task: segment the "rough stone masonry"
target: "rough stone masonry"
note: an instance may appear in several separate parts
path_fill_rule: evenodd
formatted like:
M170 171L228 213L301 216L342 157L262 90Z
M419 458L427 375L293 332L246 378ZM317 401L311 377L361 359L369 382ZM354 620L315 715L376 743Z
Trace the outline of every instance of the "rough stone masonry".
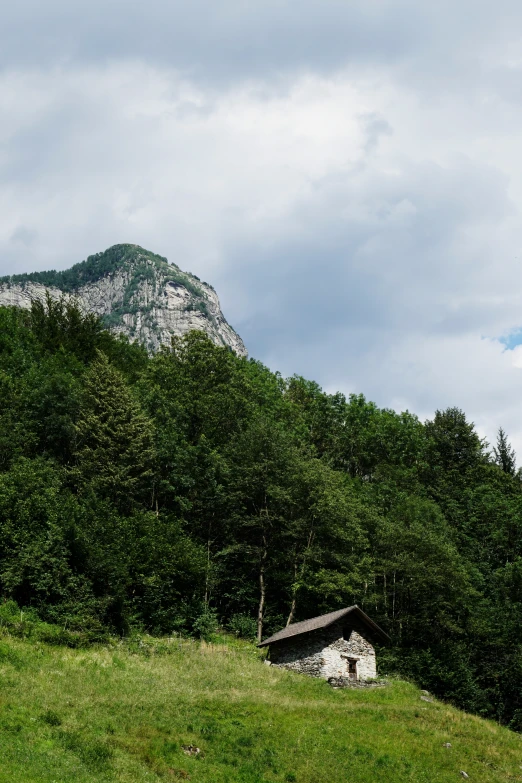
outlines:
M306 634L304 638L298 636L272 644L270 648L270 659L272 664L313 676L327 679L349 677L349 660L355 661L356 679L365 680L376 678L377 674L375 649L367 637L367 631L363 628L348 627L347 623L340 621L332 625Z

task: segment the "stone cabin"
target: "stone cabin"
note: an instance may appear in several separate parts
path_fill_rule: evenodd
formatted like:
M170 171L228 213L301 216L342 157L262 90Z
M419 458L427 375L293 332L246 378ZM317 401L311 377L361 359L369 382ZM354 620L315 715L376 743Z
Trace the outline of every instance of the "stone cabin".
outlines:
M260 643L259 647L269 647L269 655L271 664L305 674L326 679L346 679L354 681L364 681L376 678L377 674L374 644L377 640L381 644L390 641L386 633L357 606L352 606L304 621L292 624Z

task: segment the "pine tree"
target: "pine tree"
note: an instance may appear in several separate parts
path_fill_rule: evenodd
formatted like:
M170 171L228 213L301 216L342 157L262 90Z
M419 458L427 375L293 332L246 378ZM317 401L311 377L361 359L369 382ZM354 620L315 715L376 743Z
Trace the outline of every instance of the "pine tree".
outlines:
M144 414L126 386L123 375L110 364L106 355L98 350L97 358L86 373L84 389L76 430L76 465L72 472L80 493L90 487L98 497L109 499L123 512L131 510L135 501L151 502L153 454L153 424Z
M495 460L496 464L500 466L502 470L512 476L516 475L516 454L510 443L508 442L506 434L500 426L497 437L497 444L494 450Z

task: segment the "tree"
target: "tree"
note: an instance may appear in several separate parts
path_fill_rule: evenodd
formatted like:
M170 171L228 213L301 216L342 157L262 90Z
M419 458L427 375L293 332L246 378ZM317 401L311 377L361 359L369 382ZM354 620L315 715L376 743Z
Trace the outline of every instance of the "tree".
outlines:
M70 473L81 495L93 491L98 497L112 501L121 512L130 513L137 501L153 505L153 424L145 415L127 387L121 373L111 366L105 354L98 352L96 360L86 373L78 420L75 427L76 436L75 465Z
M83 361L88 361L93 357L98 344L104 337L103 325L100 318L93 313L83 313L77 301L63 295L58 299L53 299L47 291L44 302L35 299L31 301L31 309L29 315L29 321L30 327L36 339L46 351L55 352L61 348L70 351Z
M292 500L291 514L285 517L285 525L281 533L284 555L278 582L280 595L289 595L290 607L287 624L299 617L304 618L347 605L364 601L364 585L371 565L368 556L367 532L377 525L373 509L366 506L355 489L355 483L320 460L300 453L291 478L290 489Z
M494 449L495 463L505 472L512 476L516 476L516 455L515 451L511 446L503 429L500 427L498 431L496 448L495 446Z
M433 421L426 421L425 432L427 440L426 453L426 465L421 478L429 494L439 505L448 522L456 529L463 530L467 527L467 513L466 502L468 494L481 478L481 471L488 461L485 441L479 437L475 430L474 424L467 421L465 413L454 406L443 411L436 411Z
M0 590L2 595L13 599L25 606L34 605L48 618L63 617L64 607L74 607L79 615L82 611L82 605L90 593L88 584L71 565L70 546L79 512L77 501L63 485L63 472L42 458L32 460L21 458L13 464L9 472L0 474Z
M430 457L433 464L445 471L450 471L462 475L485 460L484 450L486 443L477 435L473 423L468 422L464 412L456 407L452 407L442 411L436 411L433 421L427 421L425 427L427 436L431 441L432 447Z
M247 428L234 439L227 450L228 464L228 490L230 507L228 533L228 545L220 555L232 577L227 580L229 585L235 581L257 582L257 639L261 642L266 612L268 596L271 586L270 579L276 568L276 564L282 549L281 532L288 517L292 512L292 498L289 486L296 453L291 437L280 424L259 414L254 417Z

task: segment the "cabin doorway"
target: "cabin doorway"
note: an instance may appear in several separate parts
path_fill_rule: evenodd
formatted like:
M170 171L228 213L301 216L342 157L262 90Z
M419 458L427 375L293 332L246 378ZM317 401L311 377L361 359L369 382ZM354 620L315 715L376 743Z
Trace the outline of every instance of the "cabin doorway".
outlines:
M348 665L348 679L356 681L357 679L357 661L354 659L348 659L347 663Z

